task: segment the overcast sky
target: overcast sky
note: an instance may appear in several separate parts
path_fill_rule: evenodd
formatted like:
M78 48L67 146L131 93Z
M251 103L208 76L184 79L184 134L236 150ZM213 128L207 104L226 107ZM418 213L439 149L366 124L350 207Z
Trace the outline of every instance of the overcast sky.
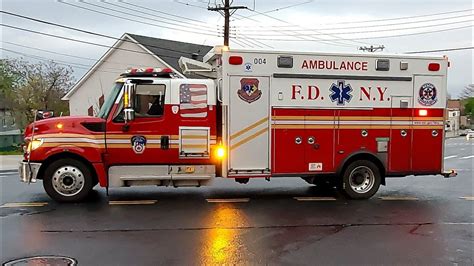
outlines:
M313 0L276 1L262 0L235 0L233 5L246 6L254 10L238 10L232 18L232 36L238 38L231 42L231 47L263 49L338 52L357 52L358 47L370 45L384 45L387 53L399 53L473 46L473 36L474 16L472 0L357 0ZM205 10L209 2L204 0L33 0L0 0L1 10L112 36L119 37L125 32L167 39L211 45L222 44L222 38L216 36L216 31L222 27L223 19L218 13ZM86 59L65 56L58 53L94 59L98 59L107 49L102 47L54 38L4 27L0 27L2 39L1 48L60 61L74 63L75 75L80 78L94 61ZM473 57L472 50L431 53L425 55L447 55L451 63L448 76L448 91L453 96L457 96L464 86L473 82ZM112 45L114 40L68 30L2 14L2 24L24 28L105 45ZM2 49L1 58L21 56ZM34 50L26 47L32 47L53 52ZM216 2L210 0L211 6ZM91 10L105 13L100 14ZM402 17L413 18L397 19ZM426 32L440 31L436 33Z

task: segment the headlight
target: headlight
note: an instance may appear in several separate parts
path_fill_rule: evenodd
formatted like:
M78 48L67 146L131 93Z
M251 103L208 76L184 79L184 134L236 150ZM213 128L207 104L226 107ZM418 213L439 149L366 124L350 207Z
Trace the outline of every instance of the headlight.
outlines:
M43 139L36 139L32 140L28 145L27 150L28 153L34 150L35 150L40 147L43 143Z

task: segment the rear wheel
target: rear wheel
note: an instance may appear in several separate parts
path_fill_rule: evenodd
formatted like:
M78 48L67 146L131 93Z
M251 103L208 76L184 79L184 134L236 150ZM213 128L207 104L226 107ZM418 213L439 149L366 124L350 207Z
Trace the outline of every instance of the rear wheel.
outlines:
M48 195L53 199L59 202L81 202L88 196L95 184L94 179L88 167L81 162L73 159L60 159L50 164L45 171L43 179L43 186Z
M363 160L359 160L349 164L343 172L341 188L342 192L350 198L353 199L367 199L373 196L378 190L380 186L381 182L381 176L379 168L371 161Z

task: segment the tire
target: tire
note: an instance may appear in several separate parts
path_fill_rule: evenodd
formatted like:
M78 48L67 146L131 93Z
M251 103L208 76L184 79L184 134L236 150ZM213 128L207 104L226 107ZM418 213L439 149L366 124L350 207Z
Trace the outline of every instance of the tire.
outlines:
M381 182L381 177L380 170L373 162L365 160L359 160L353 162L346 167L343 173L340 188L347 197L351 199L368 199L372 197L378 190L380 186Z
M60 159L50 164L45 170L43 178L43 186L48 195L54 200L60 202L80 202L84 201L93 189L95 182L91 172L85 164L77 160L71 159Z

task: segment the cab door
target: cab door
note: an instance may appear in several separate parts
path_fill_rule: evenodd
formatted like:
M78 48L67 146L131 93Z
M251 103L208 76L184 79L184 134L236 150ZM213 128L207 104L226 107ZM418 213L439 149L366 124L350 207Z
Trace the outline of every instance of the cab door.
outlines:
M122 97L118 97L115 106L110 113L106 127L106 146L108 155L107 160L108 165L152 164L169 163L174 157L178 157L177 149L171 149L171 133L175 126L172 117L166 107L170 102L169 90L170 82L165 80L158 83L140 83L136 84L133 107L135 112L135 119L125 124L123 117L123 110Z

